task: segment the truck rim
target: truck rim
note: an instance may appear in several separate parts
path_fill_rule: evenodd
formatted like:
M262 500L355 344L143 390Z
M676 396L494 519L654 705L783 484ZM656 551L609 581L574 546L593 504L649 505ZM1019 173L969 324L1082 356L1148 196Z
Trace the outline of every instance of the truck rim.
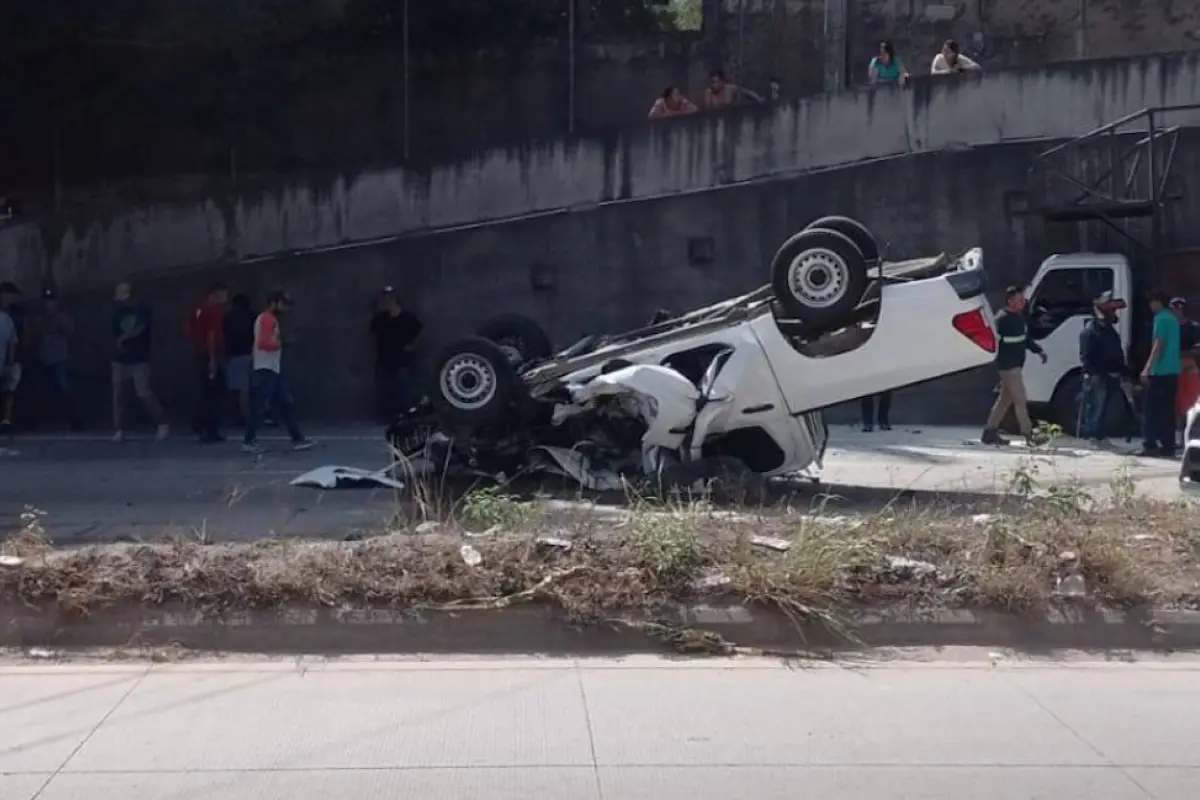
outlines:
M497 380L495 370L487 360L480 356L470 353L464 353L453 357L443 365L439 377L442 393L447 402L455 408L466 411L476 410L484 406L493 399L496 393Z
M814 248L803 251L791 263L788 273L788 283L795 298L805 306L815 308L825 308L833 305L841 299L849 282L849 268L842 258L832 251L822 248Z

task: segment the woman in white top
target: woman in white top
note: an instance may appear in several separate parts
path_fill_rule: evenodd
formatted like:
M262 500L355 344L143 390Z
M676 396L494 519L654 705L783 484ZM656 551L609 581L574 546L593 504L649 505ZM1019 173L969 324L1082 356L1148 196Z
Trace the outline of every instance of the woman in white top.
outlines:
M959 72L981 70L980 65L961 53L958 44L952 39L948 39L943 45L941 52L932 60L931 74L936 75L947 74Z

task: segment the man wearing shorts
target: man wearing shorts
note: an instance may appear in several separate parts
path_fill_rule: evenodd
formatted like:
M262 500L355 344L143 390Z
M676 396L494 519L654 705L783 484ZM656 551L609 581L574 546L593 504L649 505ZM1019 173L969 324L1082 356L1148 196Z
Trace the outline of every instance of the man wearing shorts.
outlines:
M119 442L124 440L124 410L126 384L132 384L135 394L156 423L156 439L163 440L169 436L169 429L163 408L152 391L150 365L152 317L149 307L132 299L132 286L126 281L116 286L114 298L116 304L112 319L112 328L115 341L111 368L114 433L113 440Z

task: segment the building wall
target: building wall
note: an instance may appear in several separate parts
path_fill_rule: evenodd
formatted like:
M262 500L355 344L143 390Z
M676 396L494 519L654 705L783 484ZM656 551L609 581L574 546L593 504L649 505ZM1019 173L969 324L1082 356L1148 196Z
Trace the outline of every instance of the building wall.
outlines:
M1075 136L1149 105L1188 103L1200 98L1200 54L1073 62L1039 70L1012 70L973 76L921 79L906 91L888 87L822 95L775 107L673 120L624 130L621 134L552 139L499 149L425 170L390 169L325 175L299 174L285 180L244 182L234 188L216 181L177 187L178 199L140 200L118 193L80 196L69 210L0 230L0 240L19 235L26 258L17 265L21 276L72 288L167 271L258 259L319 248L345 247L389 238L427 235L436 231L554 213L574 213L608 203L638 201L799 174L875 158L1008 141ZM1200 124L1200 111L1169 116L1166 124Z
M371 412L371 353L366 328L372 296L382 285L395 284L428 326L421 357L426 358L449 338L469 332L496 312L518 312L537 318L563 347L583 334L638 326L659 307L684 310L762 285L775 248L791 233L822 213L845 213L866 221L895 258L984 246L992 288L1028 279L1047 252L1078 249L1078 232L1072 227L1050 229L1037 218L1013 212L1009 197L1025 189L1024 174L1042 144L1014 143L891 158L836 170L562 214L358 248L141 278L136 285L159 316L155 363L157 386L177 416L190 409L190 365L181 334L185 315L212 278L222 277L234 290L262 295L273 285L284 285L297 297L285 367L305 418L363 419ZM897 422L972 422L986 412L993 377L985 371L903 391L897 399ZM94 415L107 415L108 286L72 291L68 299L82 323L75 363L78 382ZM1184 177L1166 215L1168 248L1200 246L1200 231L1187 223L1200 205L1198 187ZM1200 136L1188 131L1178 146L1178 174L1188 177L1200 169ZM689 257L689 242L709 239L714 259L698 263Z

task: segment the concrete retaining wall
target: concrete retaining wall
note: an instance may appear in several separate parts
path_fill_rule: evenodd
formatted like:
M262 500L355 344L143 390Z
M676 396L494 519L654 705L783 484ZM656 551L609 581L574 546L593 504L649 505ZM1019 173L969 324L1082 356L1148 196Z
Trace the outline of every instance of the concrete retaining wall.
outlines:
M1036 70L1004 71L977 76L917 80L909 91L888 88L823 95L778 107L650 124L607 138L560 139L485 152L477 157L423 171L396 169L322 178L296 177L284 182L229 191L215 187L194 201L119 208L102 199L40 225L40 255L34 259L62 287L105 285L123 277L356 243L563 210L583 210L605 203L705 191L714 186L753 181L888 156L1027 139L1075 136L1146 106L1200 101L1200 54L1181 55L1071 62ZM5 250L10 231L0 229L0 251Z

